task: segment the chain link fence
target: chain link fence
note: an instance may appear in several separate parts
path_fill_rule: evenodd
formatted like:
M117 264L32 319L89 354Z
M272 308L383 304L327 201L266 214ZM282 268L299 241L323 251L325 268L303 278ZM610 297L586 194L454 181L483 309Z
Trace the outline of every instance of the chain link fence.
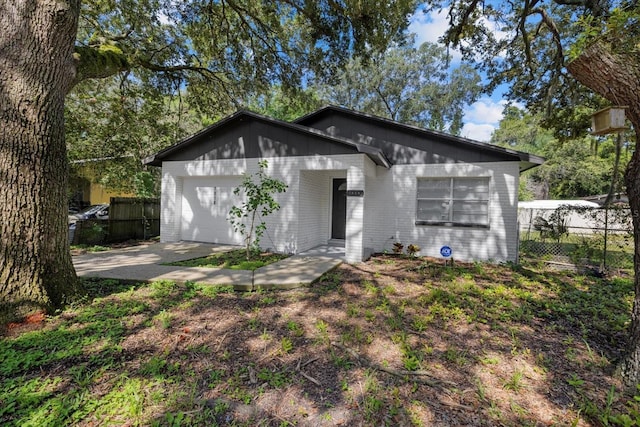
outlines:
M520 246L520 260L528 262L543 262L559 268L599 272L628 271L633 273L633 257L634 251L632 222L630 209L626 206L592 207L563 205L554 209L519 209Z

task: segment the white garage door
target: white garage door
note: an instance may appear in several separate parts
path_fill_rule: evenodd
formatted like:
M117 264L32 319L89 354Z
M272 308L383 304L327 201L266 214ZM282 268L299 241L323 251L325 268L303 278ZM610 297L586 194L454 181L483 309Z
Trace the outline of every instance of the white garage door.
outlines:
M227 219L230 210L233 205L239 206L242 198L233 194L233 190L241 183L241 177L204 177L200 178L185 178L183 186L181 240L227 244L241 244L241 237L238 233L234 233L232 226Z

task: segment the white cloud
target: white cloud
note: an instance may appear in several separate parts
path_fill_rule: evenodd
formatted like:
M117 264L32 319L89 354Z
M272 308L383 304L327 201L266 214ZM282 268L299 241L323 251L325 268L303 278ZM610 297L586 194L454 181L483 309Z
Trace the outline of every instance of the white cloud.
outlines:
M480 123L497 124L502 118L502 114L507 101L503 100L495 101L488 97L484 97L470 106L465 110L464 121L472 123Z
M409 32L416 34L415 45L418 46L425 42L440 44L439 39L443 36L449 25L448 14L448 7L440 11L434 11L427 14L420 9L413 14L410 18ZM462 56L460 52L450 48L451 61L456 63L460 61Z
M410 18L409 32L416 34L416 45L419 45L425 42L437 43L439 38L445 33L449 25L447 15L449 9L443 9L442 11L438 12L425 13L421 10L416 11Z
M440 39L449 27L449 8L444 8L439 11L433 11L425 14L420 7L410 18L409 32L416 35L415 45L417 46L425 42L438 43ZM480 20L494 36L498 40L504 40L513 36L512 34L500 30L497 24L483 17ZM453 62L457 62L461 60L461 53L457 50L451 49L450 52ZM468 46L467 41L462 41L463 46ZM505 56L502 52L499 56Z
M483 17L481 21L493 35L497 41L504 41L512 38L515 34L515 30L510 32L504 31L499 28L497 23L489 20Z
M160 24L165 25L172 25L173 23L173 21L169 16L162 12L161 12L157 14L157 17Z
M486 142L490 140L492 132L499 126L499 122L503 117L503 111L508 102L504 99L494 100L488 97L484 97L464 110L464 125L460 135L475 140ZM521 104L512 102L511 104L519 108L524 108Z
M465 123L461 132L461 136L478 141L487 142L491 139L491 136L496 127L491 124L485 124Z

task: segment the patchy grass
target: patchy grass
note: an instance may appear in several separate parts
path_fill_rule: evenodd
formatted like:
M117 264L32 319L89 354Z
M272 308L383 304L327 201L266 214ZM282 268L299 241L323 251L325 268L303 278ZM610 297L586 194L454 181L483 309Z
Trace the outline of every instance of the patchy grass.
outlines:
M249 270L253 271L269 264L277 262L290 256L286 254L270 253L253 253L248 261L246 258L246 251L242 249L213 254L206 257L197 258L189 260L181 261L168 264L174 266L197 267L220 268L239 270Z
M92 245L81 244L77 245L71 245L69 250L73 253L87 253L87 252L91 253L107 251L111 249L111 247L99 245Z
M155 237L148 240L128 240L124 242L120 242L101 245L90 245L84 244L74 245L70 245L70 250L73 255L78 255L88 253L102 252L120 248L142 245L150 245L155 244L159 242L159 237Z
M378 256L363 264L339 266L309 288L289 291L242 293L223 287L165 281L133 286L112 280L85 281L92 297L55 316L10 326L0 340L0 424L13 426L122 425L317 426L351 425L428 426L636 425L640 417L640 393L626 395L612 373L625 343L633 294L632 280L624 277L604 279L527 267L469 264L447 267L428 259Z

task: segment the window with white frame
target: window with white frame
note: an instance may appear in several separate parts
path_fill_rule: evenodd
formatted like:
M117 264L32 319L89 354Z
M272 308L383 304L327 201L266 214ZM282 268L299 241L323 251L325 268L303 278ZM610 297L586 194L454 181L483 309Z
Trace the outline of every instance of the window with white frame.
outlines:
M449 178L417 178L417 208L416 225L444 225L489 227L489 195L490 177L451 177Z

